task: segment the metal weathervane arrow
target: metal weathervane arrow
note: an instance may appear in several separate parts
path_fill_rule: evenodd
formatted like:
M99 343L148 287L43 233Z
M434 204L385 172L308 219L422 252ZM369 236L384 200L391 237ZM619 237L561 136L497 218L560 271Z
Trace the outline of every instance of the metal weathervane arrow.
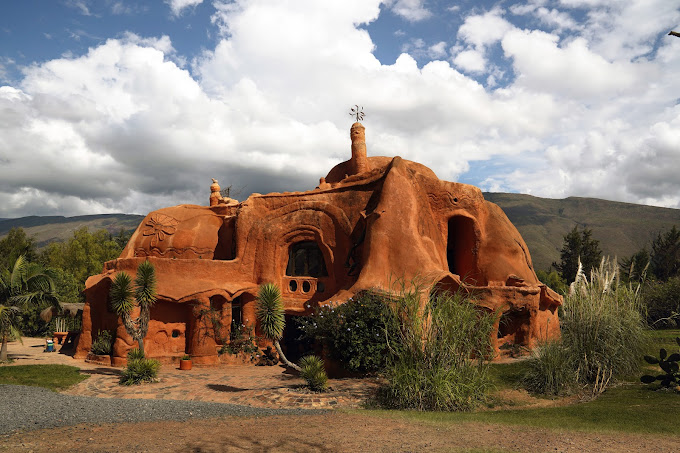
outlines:
M365 115L363 111L363 107L361 107L357 105L355 105L350 111L350 116L352 116L356 117L356 122L361 121L364 119Z

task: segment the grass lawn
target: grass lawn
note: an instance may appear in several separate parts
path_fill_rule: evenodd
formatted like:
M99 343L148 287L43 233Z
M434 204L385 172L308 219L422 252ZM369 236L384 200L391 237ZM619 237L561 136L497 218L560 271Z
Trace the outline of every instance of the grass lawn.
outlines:
M476 422L510 424L552 429L604 432L616 431L633 433L650 433L680 435L680 394L664 391L655 391L640 384L634 384L608 390L596 400L571 406L520 410L510 410L464 413L446 413L403 411L368 411L376 416L401 417L417 420L444 423Z
M410 419L440 423L452 423L475 422L520 425L551 429L599 432L620 432L680 435L680 394L665 390L656 390L658 386L641 384L638 376L631 376L620 386L610 389L593 401L568 406L544 408L518 409L464 413L443 413L429 412L372 410L363 412L380 417L404 417ZM517 388L519 381L524 373L525 365L522 361L505 364L491 364L490 371L492 380L498 389ZM675 337L680 337L680 330L667 330L651 331L650 352L657 356L660 347L665 347L670 353L680 350L675 341ZM648 372L655 368L650 368L644 371Z
M0 367L0 384L18 385L35 386L47 388L56 391L66 389L84 380L88 377L79 373L79 368L65 365L19 365L15 366L6 366Z

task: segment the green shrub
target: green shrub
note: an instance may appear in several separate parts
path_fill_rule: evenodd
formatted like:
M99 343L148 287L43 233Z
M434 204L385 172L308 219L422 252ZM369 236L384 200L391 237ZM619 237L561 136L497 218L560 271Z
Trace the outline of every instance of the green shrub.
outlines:
M564 295L567 293L568 287L565 280L563 279L557 271L553 270L549 271L537 270L536 274L539 280L547 286L560 294Z
M96 339L92 342L91 353L97 355L110 355L112 352L113 343L114 339L110 331L106 330L103 331L99 330Z
M618 377L627 377L638 372L640 367L639 359L645 351L648 339L641 301L639 286L620 284L617 264L604 258L599 268L592 270L589 280L580 269L560 311L561 337L561 348L555 345L544 351L545 357L537 358L527 379L535 391L543 388L548 394L566 390L570 381L590 389L595 396L605 390L612 380ZM571 371L572 377L565 377L565 369Z
M656 328L674 328L680 325L680 277L673 277L665 282L653 281L646 284L643 289L642 296L647 312L647 320L650 325Z
M327 382L328 378L324 368L323 360L316 356L310 355L302 358L299 363L300 369L301 367L300 375L306 382L309 388L314 391L326 391L328 388Z
M385 372L388 383L379 391L379 400L384 406L393 408L442 411L469 410L484 402L492 385L485 360L492 352L490 339L495 316L481 311L468 297L459 293L443 293L431 296L423 306L420 293L417 288L411 291L405 291L397 300L390 304L394 312L393 320L397 320L396 333L389 341L391 349L390 360Z
M551 341L542 344L535 348L531 356L526 362L527 371L522 380L524 387L532 393L536 393L556 396L570 393L574 387L576 375L574 372L573 357L560 341Z
M324 345L330 358L339 362L345 369L355 372L374 372L383 369L386 365L389 354L388 338L396 333L387 331L395 328L395 323L389 319L393 316L382 297L373 292L365 291L350 299L344 304L317 308L311 317L296 317L305 338Z
M618 265L604 258L599 268L592 271L590 281L581 272L565 301L561 315L562 337L564 345L573 356L576 368L577 380L584 384L594 386L593 390L598 393L604 390L611 378L635 374L639 371L640 363L639 359L646 349L647 337L646 326L643 318L639 286L619 284Z
M138 348L133 348L127 354L127 358L129 362L129 360L133 360L144 359L145 357L144 352Z
M153 382L156 380L160 366L159 360L140 358L136 358L130 359L128 355L127 367L123 371L121 375L120 382L121 385L131 385L140 384L144 382Z
M256 343L257 339L253 332L253 327L242 325L232 321L230 335L230 341L220 349L220 353L228 352L229 354L236 355L240 353L250 354L251 358L251 362L255 360L256 355L259 351Z

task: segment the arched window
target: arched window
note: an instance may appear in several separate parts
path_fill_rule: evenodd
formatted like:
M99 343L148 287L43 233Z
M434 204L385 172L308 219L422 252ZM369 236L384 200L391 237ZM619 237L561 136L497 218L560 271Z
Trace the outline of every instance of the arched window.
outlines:
M318 278L328 276L322 252L316 242L312 241L303 241L293 244L289 249L289 257L286 272L286 276L306 276Z

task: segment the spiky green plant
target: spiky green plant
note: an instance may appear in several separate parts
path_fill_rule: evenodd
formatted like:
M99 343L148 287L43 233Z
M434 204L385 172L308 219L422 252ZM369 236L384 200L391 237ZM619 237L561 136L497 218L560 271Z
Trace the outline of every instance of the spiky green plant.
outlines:
M120 385L129 385L140 384L146 382L153 382L156 380L160 367L160 363L158 360L142 358L137 358L133 359L129 359L126 367L123 371L120 378Z
M285 315L281 298L281 292L277 285L271 283L267 283L260 286L257 298L257 306L256 315L262 332L265 337L273 342L281 360L288 366L301 372L300 367L288 360L282 350L279 342L282 337L285 326Z
M137 348L132 348L134 349L129 350L127 354L127 359L130 360L135 360L144 359L145 357L144 353L141 349Z
M309 355L302 358L299 363L301 369L300 376L306 381L308 388L314 391L321 392L328 390L328 383L327 385L328 378L324 368L324 364L322 359L313 355Z
M99 330L96 339L92 342L91 352L92 354L101 355L110 355L112 351L113 344L114 338L110 331L106 330Z
M156 300L156 279L154 266L148 261L143 261L138 267L134 287L130 275L123 271L117 274L112 283L110 290L111 305L115 313L121 317L126 330L134 340L138 342L140 350L144 353L144 346L143 341L148 331L148 326L150 318L150 311ZM140 308L140 315L134 319L131 314L136 305Z

